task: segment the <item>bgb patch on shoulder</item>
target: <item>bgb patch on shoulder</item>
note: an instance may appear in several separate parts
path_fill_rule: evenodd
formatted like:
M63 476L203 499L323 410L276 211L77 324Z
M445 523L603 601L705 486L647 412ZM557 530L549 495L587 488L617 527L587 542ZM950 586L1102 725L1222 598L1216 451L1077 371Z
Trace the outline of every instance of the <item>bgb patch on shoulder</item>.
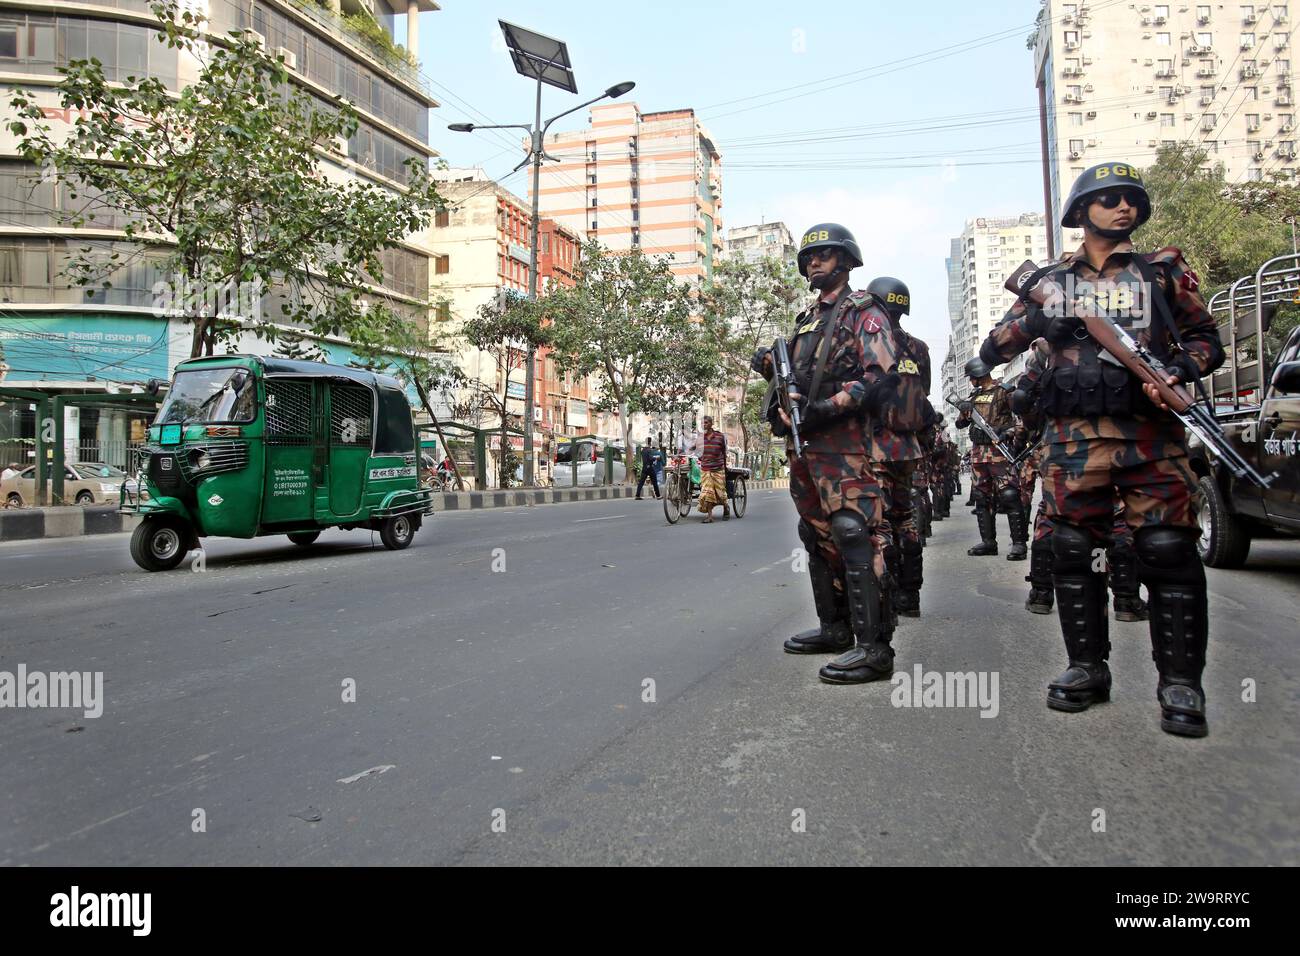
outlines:
M1195 292L1199 287L1199 279L1194 270L1187 268L1181 276L1180 282L1184 289L1191 292Z

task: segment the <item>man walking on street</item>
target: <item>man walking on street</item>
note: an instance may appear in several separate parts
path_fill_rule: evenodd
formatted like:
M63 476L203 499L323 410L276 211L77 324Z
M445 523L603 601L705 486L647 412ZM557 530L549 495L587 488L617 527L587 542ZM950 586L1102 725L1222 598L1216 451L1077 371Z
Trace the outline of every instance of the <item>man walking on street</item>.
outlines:
M641 448L640 463L641 472L636 492L636 500L643 500L642 491L647 478L650 479L655 499L661 498L656 472L657 462L657 454L652 443L652 439L648 438L645 445Z
M705 516L702 523L712 523L712 509L718 505L722 505L724 518L730 518L730 510L727 502L725 482L726 456L726 439L722 432L713 430L713 418L706 416L702 420L703 431L700 441L700 465L702 477L698 508Z

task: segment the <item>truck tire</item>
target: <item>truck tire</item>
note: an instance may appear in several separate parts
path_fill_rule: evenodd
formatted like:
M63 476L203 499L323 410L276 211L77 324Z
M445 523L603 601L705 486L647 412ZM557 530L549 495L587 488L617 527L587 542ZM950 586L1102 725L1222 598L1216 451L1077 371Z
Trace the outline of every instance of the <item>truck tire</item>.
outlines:
M1248 526L1239 518L1228 511L1221 491L1212 475L1200 478L1199 485L1202 501L1200 510L1201 536L1197 546L1203 563L1211 568L1233 569L1242 567L1247 559L1251 543L1251 535Z
M131 538L130 553L137 565L148 571L164 571L174 569L183 561L190 549L191 533L180 521L156 518L144 519L135 530Z
M287 534L288 539L294 544L300 546L308 546L314 543L319 537L321 532L318 530L314 531L297 532Z

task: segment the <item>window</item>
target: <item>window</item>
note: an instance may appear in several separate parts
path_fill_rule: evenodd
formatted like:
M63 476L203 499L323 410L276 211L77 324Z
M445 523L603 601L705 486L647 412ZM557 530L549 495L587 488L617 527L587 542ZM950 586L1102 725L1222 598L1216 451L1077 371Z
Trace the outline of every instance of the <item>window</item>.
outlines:
M1079 34L1078 31L1065 31L1065 42L1067 46L1072 45L1078 45Z
M1159 88L1159 92L1162 99L1168 100L1173 96L1174 92L1173 87L1162 87Z
M1172 59L1158 59L1158 75L1162 75L1169 76L1173 74Z
M448 210L444 209L435 214L435 227L441 228L445 228L449 226L450 214Z
M1083 125L1083 114L1078 112L1069 113L1069 125L1077 127Z
M1069 142L1069 149L1071 153L1075 153L1082 152L1083 148L1083 139L1071 139Z
M1246 119L1248 128L1255 129L1260 128L1260 114L1247 114Z
M1213 44L1213 34L1208 32L1196 34L1198 46L1211 47Z
M1286 129L1291 129L1294 125L1294 114L1289 114L1283 113L1278 115L1281 128Z
M19 46L18 35L20 26L11 22L0 23L0 59L10 60L17 59L19 55L18 50Z
M1067 58L1065 62L1065 73L1068 75L1077 74L1080 70L1080 62L1079 58Z
M435 261L435 274L444 275L449 273L449 255L438 255L434 257Z
M1273 5L1273 13L1274 19L1280 22L1284 21L1287 17L1288 10L1286 5Z
M1255 43L1255 33L1240 33L1240 42L1243 49L1249 49L1254 47Z
M1174 114L1165 113L1160 115L1160 127L1169 127L1171 128L1175 125L1174 120Z
M1080 99L1082 95L1082 85L1072 85L1067 87L1067 93L1076 99Z
M1197 14L1198 20L1207 21L1211 18L1211 7L1207 5L1201 5L1197 7Z
M1167 19L1169 14L1169 7L1166 5L1155 5L1155 17Z
M1248 170L1248 181L1257 182L1262 181L1262 170L1259 168L1252 168Z
M1278 73L1288 73L1290 70L1290 66L1289 59L1278 59L1274 61Z
M442 301L437 304L435 312L437 321L443 322L451 320L451 310L450 303L446 301Z
M1156 34L1156 41L1157 45L1169 46L1171 41L1171 35L1166 32L1160 32Z
M1259 96L1259 91L1257 87L1246 87L1246 98L1250 100L1258 100Z
M1063 12L1064 16L1072 17L1077 15L1077 4L1063 4Z
M1201 86L1200 91L1202 98L1211 101L1214 99L1217 92L1217 86Z

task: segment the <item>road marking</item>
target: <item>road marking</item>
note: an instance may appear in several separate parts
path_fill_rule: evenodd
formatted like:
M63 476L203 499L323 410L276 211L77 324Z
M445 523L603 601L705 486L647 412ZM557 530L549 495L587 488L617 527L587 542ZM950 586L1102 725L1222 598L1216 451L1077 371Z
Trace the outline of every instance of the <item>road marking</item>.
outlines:
M373 767L353 775L343 778L338 779L337 782L347 784L355 782L363 778L373 775L380 775L392 769L395 769L395 765L380 765L382 766Z
M594 521L609 520L626 516L624 513L617 515L584 519L577 519L572 523L578 523Z
M766 566L761 567L749 573L753 574L757 574L765 572L789 563L793 559L786 557Z

